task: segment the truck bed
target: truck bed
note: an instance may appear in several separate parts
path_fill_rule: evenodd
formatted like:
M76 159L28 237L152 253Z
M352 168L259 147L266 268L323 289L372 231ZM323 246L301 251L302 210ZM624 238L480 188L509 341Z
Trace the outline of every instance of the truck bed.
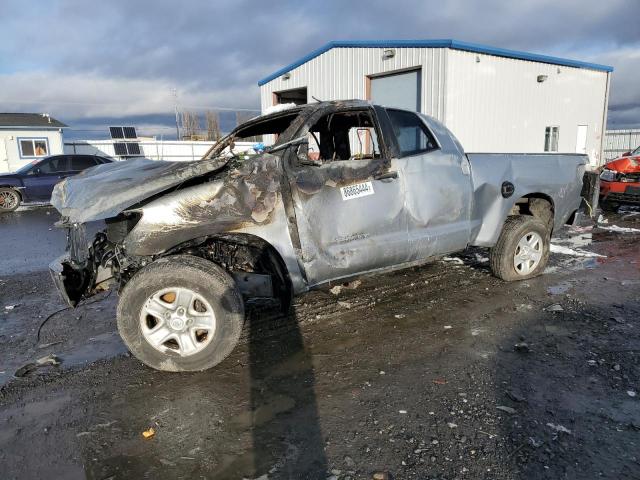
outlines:
M554 229L560 228L579 206L581 198L582 180L589 157L583 154L535 153L466 153L470 164L473 189L473 203L471 211L472 228L471 244L478 246L492 246L496 242L500 232L502 223L510 208L510 202L504 202L503 198L519 198L531 192L539 192L551 200L554 210ZM507 181L513 186L513 192L507 197L502 196L502 187Z

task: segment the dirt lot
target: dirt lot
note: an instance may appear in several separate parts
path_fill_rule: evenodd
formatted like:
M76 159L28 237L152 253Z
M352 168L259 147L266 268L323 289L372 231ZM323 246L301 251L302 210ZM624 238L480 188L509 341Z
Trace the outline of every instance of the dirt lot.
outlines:
M170 374L150 370L128 355L115 330L115 293L73 311L65 310L47 320L37 340L38 326L52 313L63 307L51 285L43 258L57 256L62 233L50 229L56 214L39 208L0 220L3 237L14 239L17 251L4 250L0 277L0 469L2 478L85 478L96 479L157 478L273 479L282 478L372 478L373 472L387 472L394 478L483 479L640 478L640 234L598 228L566 232L552 242L557 246L545 275L530 281L506 284L489 275L485 251L478 250L419 268L364 279L359 287L334 294L325 288L298 298L292 316L283 319L267 306L253 306L243 344L222 364L206 373ZM22 364L53 353L60 357L61 366L41 368L21 379L12 376ZM608 225L640 229L640 211L607 216ZM153 426L156 435L146 440L141 433Z

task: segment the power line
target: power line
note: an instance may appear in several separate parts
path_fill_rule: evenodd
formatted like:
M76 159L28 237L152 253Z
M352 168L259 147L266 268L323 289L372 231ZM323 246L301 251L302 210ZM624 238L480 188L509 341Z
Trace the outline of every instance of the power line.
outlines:
M60 101L45 101L13 100L0 99L0 103L23 104L34 104L39 105L43 104L60 105L76 105L99 106L130 106L130 103L112 102L82 102ZM233 112L237 111L256 112L260 112L260 109L255 109L228 107L224 107L201 105L181 105L185 108L198 109L207 109L221 111L229 111ZM165 107L170 109L170 104Z

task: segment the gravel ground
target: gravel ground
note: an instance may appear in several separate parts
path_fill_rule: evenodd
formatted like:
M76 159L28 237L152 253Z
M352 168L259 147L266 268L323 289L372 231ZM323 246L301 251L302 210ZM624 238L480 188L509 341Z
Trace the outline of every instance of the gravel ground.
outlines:
M555 252L545 275L529 281L507 284L489 275L485 250L473 250L423 267L362 279L360 286L334 294L327 288L298 297L293 314L285 319L267 305L253 305L242 343L226 361L208 372L185 374L155 372L128 355L115 330L116 295L104 294L91 304L57 313L45 323L37 340L38 327L50 314L63 308L43 268L0 276L0 469L2 478L79 478L102 479L154 478L277 479L371 479L376 471L397 479L534 479L585 478L640 479L640 232L606 230L613 225L640 230L640 214L623 211L595 229L571 230L554 239ZM22 364L54 353L63 362L58 366L45 366L19 379L12 375ZM32 229L19 225L28 235L55 235L35 210L36 221ZM141 433L152 428L156 434L146 440ZM19 265L22 251L12 257L12 265Z

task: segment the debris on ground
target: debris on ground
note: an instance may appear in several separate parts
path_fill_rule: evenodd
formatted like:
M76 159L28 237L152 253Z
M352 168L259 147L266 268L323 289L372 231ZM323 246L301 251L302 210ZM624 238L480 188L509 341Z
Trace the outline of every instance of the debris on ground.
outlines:
M519 393L512 390L507 390L505 393L508 398L515 402L521 403L522 402L526 401L525 397Z
M515 414L516 412L516 410L514 408L506 406L500 405L499 405L496 407L497 409L510 414Z
M522 341L517 343L514 345L514 350L518 352L522 352L525 353L530 351L530 347L529 346L526 342Z
M627 392L628 396L632 397L636 397L636 392L632 390L628 390Z
M545 308L546 311L555 312L559 312L564 311L564 308L559 304L554 304Z
M447 381L443 378L438 378L433 380L433 383L439 385L443 385L447 383Z
M156 433L154 428L152 427L149 428L149 429L142 432L142 436L146 439L148 439L152 438L155 434Z
M533 437L529 437L529 444L535 448L538 448L543 445L543 442L538 440L537 439Z
M571 430L570 430L562 425L558 424L557 425L552 423L547 423L546 425L558 432L560 432L570 434L572 433Z
M392 480L392 479L391 475L387 472L374 472L372 476L372 480Z
M343 289L352 290L357 288L361 285L361 281L359 280L355 280L351 282L348 282L338 285L333 286L329 291L333 294L335 295L339 295Z
M19 306L19 304L14 304L16 305L7 305L4 307L6 311L7 310L12 310Z
M61 359L53 354L51 354L44 357L39 358L34 362L30 362L20 367L14 374L15 377L23 377L28 375L39 368L47 366L57 366L61 364Z

